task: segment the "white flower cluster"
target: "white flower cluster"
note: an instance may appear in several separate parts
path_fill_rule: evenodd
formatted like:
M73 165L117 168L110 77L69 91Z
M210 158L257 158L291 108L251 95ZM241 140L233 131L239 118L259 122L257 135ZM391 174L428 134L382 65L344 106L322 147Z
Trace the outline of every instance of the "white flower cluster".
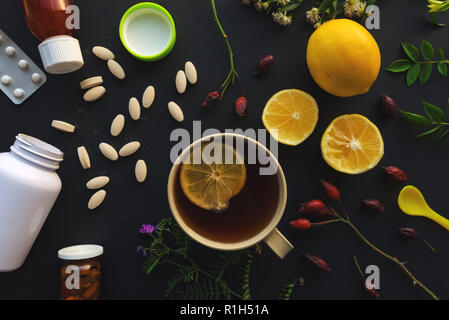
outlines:
M344 6L344 13L346 17L351 18L358 18L362 17L365 12L366 4L366 2L359 0L346 0Z
M282 26L287 26L291 24L292 22L292 17L286 14L286 12L274 12L272 13L273 21L276 23Z

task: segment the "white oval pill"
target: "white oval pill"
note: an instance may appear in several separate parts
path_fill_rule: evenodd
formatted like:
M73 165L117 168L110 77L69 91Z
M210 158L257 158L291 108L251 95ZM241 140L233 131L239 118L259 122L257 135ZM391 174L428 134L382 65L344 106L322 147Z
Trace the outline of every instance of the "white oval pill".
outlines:
M102 204L106 196L106 192L105 190L101 190L97 192L90 198L90 199L88 203L88 208L91 210L93 210Z
M185 72L187 79L188 80L190 84L196 84L197 82L197 72L195 67L191 61L187 61L185 64Z
M77 148L77 152L79 159L80 162L83 169L89 169L91 166L90 158L88 153L85 147L83 146Z
M12 80L12 79L9 75L5 75L3 76L2 76L0 80L3 85L7 85L11 84Z
M74 132L76 127L73 125L69 123L63 121L57 120L53 120L51 126L54 127L54 128L64 132L72 133Z
M29 62L27 60L21 59L20 61L19 59L18 65L20 69L25 70L29 67Z
M138 160L135 167L135 175L138 182L140 183L144 182L147 176L147 168L146 164L144 160Z
M148 108L153 104L155 97L155 90L153 86L149 86L145 89L142 100L142 104L144 108Z
M128 143L122 147L119 151L119 153L121 157L125 157L129 156L133 154L139 149L141 145L140 142L136 141L134 141L129 143Z
M96 76L84 80L80 82L80 85L81 89L89 89L100 85L103 84L103 80L101 76Z
M119 157L117 152L115 149L115 148L108 144L103 142L99 144L99 148L102 154L107 158L112 161L116 161Z
M92 49L92 53L93 51L94 55L103 60L107 61L115 58L115 55L108 49L104 47L100 46L95 46Z
M88 181L86 185L87 188L92 190L95 189L99 189L103 187L109 183L110 181L109 177L105 176L98 176Z
M31 78L34 83L38 83L42 81L42 77L41 75L37 73L33 73L31 77Z
M97 100L103 96L105 94L106 90L103 86L98 86L88 90L84 95L83 98L85 101L90 102Z
M5 49L5 53L6 55L11 57L15 55L16 51L16 49L15 48L11 46L7 46Z
M19 88L18 88L14 90L13 93L15 97L19 99L23 97L25 93L23 89Z
M110 71L115 77L121 80L123 80L126 76L125 72L120 64L114 60L108 60L107 64Z
M184 116L181 108L175 102L171 101L168 104L168 108L169 112L174 119L179 122L181 122L184 120Z
M118 114L114 119L111 124L111 126L110 131L112 136L118 136L122 131L124 127L125 123L125 118L122 114Z
M187 85L187 81L185 72L181 70L177 72L177 73L175 81L176 88L179 94L181 94L185 93Z
M141 115L141 110L140 105L138 101L135 97L131 97L129 101L129 113L132 119L135 120L139 120Z

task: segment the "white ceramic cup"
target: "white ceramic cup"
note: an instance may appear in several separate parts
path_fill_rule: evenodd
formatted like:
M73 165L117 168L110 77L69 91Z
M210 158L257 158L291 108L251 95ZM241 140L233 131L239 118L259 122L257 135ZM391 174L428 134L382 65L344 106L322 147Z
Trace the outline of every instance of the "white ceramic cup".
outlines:
M276 227L281 219L285 209L287 198L287 187L285 177L282 169L277 160L274 156L264 145L253 139L242 135L230 133L220 133L201 138L192 144L181 153L175 162L171 170L168 181L168 199L170 208L174 218L181 228L194 240L208 247L220 250L240 250L255 245L263 240L280 258L284 258L294 247L280 232ZM247 143L263 150L269 155L270 159L276 166L276 173L279 183L279 192L280 198L278 202L277 208L268 224L257 234L249 238L242 241L230 243L221 242L207 238L193 230L183 219L175 200L175 184L180 182L177 179L182 162L185 158L190 156L190 151L199 145L203 142L212 141L215 137L224 140L225 137L234 137L238 139L245 139Z

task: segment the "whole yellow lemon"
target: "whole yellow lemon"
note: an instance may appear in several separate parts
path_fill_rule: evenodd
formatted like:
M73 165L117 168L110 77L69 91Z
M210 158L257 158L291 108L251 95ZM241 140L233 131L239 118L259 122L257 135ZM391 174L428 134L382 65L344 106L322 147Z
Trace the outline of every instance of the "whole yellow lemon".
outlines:
M366 93L370 88L376 79L380 70L381 60L381 56L379 48L375 40L369 32L360 24L348 19L335 19L326 22L316 30L311 36L308 42L307 51L307 62L309 70L314 80L322 89L331 94L342 97L348 97Z

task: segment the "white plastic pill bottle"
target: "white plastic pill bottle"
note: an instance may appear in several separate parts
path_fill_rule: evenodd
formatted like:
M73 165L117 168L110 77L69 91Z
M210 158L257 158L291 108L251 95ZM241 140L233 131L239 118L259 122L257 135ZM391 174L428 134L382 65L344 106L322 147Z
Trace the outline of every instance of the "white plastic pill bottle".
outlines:
M19 268L23 263L40 231L62 188L62 183L56 171L63 159L63 152L51 145L33 137L22 134L18 134L14 143L9 152L0 153L0 272L12 271Z

